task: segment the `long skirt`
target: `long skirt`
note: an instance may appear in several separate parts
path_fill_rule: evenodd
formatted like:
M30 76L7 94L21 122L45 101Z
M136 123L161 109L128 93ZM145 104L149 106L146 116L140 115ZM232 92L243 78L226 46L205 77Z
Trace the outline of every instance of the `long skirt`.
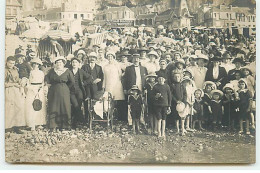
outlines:
M50 128L71 128L71 106L70 95L70 91L66 83L58 83L51 85L51 86L48 93L48 116L47 127Z
M24 126L26 125L25 118L25 111L24 109L25 99L21 92L20 93L20 89L15 87L10 87L5 89L5 127L6 129L11 128L15 126Z
M30 86L26 88L28 89L26 98L25 102L26 108L25 106L26 112L25 116L26 118L26 125L30 127L35 127L35 125L45 125L46 123L46 113L47 115L46 106L46 100L44 94L44 90L45 89L41 88L38 96L38 91L41 86L42 85L30 85ZM38 111L35 111L32 105L33 102L36 96L37 99L40 99L42 102L42 109Z

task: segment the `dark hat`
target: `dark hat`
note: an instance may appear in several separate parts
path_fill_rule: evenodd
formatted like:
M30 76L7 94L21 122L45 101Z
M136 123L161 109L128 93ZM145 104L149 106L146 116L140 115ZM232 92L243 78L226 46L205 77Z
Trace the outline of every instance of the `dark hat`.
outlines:
M214 56L214 57L209 60L211 61L221 61L222 59L218 56Z
M140 58L140 54L136 53L134 55L133 53L133 58Z
M75 57L74 56L71 60L72 63L73 60L77 60L80 64L81 62L81 60Z
M233 63L240 62L241 64L245 64L244 60L242 58L238 57L234 59L233 62Z

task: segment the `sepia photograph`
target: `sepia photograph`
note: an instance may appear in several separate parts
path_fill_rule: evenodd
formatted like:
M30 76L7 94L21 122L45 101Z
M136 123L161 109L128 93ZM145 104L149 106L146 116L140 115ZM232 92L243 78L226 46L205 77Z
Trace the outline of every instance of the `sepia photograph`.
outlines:
M1 116L5 124L4 131L5 162L13 164L90 164L145 165L210 164L256 164L256 11L256 0L5 0L5 53L4 94L5 116Z

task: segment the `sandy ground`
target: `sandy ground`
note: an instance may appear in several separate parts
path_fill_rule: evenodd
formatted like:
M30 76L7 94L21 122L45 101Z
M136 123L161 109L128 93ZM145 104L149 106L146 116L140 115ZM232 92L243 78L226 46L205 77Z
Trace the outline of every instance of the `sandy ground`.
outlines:
M101 124L96 124L91 135L87 127L83 127L77 130L57 132L53 133L44 128L34 132L24 130L25 134L17 134L9 132L6 133L6 161L12 163L59 163L63 162L76 163L84 162L85 163L142 163L146 164L171 163L255 163L255 137L251 135L240 135L236 133L229 133L222 131L215 133L204 131L189 132L185 136L181 136L172 129L167 129L167 140L159 139L155 136L145 134L135 135L131 134L129 127L120 123L115 126L114 131L107 133L107 129Z

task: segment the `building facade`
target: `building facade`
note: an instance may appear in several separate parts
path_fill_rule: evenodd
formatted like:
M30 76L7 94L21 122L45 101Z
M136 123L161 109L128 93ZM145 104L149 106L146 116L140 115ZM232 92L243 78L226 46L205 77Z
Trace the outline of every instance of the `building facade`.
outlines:
M107 7L109 8L97 14L95 20L96 24L112 26L113 27L133 26L134 24L135 19L135 15L134 12L127 7L125 6L121 7Z
M20 11L21 13L22 5L16 0L6 0L6 14L5 18L7 21L12 19L16 19L14 18L19 17Z

